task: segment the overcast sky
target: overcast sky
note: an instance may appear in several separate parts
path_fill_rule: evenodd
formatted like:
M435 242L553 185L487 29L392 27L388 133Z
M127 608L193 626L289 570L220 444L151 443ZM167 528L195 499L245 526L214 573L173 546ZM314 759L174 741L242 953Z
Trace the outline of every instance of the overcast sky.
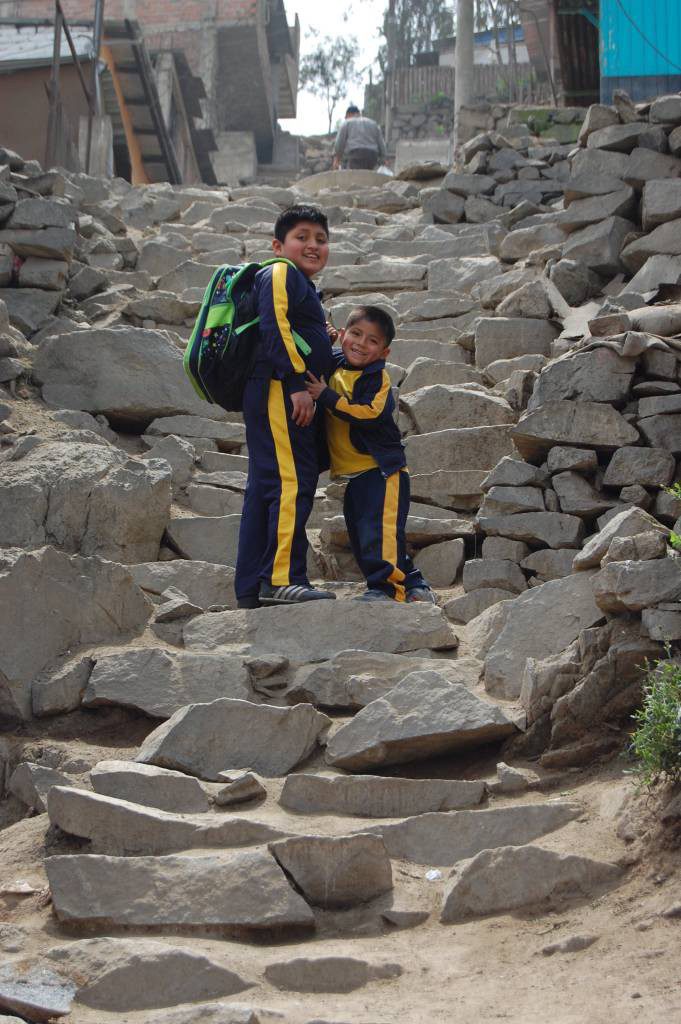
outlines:
M286 7L289 23L293 22L296 12L299 18L301 29L301 56L315 48L316 41L308 35L311 28L317 29L323 35L336 36L344 34L356 36L361 49L360 66L369 65L375 58L380 42L378 29L382 21L386 0L350 0L346 4L333 0L286 0ZM328 123L325 101L299 89L297 105L297 118L280 121L284 130L303 135L327 132ZM363 97L363 84L350 86L351 92L338 106L335 117L341 116L349 102L356 102L361 108Z

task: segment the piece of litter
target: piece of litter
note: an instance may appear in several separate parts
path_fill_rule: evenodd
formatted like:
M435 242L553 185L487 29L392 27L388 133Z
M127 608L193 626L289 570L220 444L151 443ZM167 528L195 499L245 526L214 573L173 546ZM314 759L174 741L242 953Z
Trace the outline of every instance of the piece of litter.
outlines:
M40 892L40 889L33 886L25 880L16 880L18 881L11 882L0 888L0 895L30 895Z
M443 876L442 872L437 869L429 869L425 874L425 878L429 881L433 881L442 880Z

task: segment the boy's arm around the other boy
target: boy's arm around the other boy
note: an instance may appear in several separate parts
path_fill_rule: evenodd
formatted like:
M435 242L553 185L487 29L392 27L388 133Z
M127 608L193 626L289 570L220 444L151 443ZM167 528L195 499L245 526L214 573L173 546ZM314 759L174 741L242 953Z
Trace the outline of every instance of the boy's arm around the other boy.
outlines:
M259 329L263 358L271 364L274 377L283 381L288 394L306 391L306 364L294 341L291 323L291 312L304 299L306 287L302 274L283 262L269 265L257 273L255 280L255 301L256 311L260 318Z
M362 374L357 381L350 399L340 395L329 386L325 387L318 396L317 401L336 416L358 426L367 427L382 424L388 419L392 420L395 406L390 378L385 368L374 372Z

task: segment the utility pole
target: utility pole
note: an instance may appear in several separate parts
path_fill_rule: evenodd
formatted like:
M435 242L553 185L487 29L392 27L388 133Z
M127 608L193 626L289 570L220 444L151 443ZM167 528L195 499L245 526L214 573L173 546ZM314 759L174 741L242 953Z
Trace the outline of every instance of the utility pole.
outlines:
M473 93L474 39L474 0L457 0L457 23L455 57L454 118L453 162L456 162L462 141L460 129L460 116L461 108L469 104Z
M55 164L58 145L61 132L61 105L60 84L61 42L63 26L63 16L59 3L55 2L55 21L53 51L50 82L46 87L49 105L49 111L47 131L45 167L49 169Z
M384 94L385 112L384 116L385 138L388 145L390 145L392 129L392 112L394 104L396 67L396 43L397 27L395 11L395 0L389 0L386 25L386 42L387 46L386 63L386 77Z
M89 175L91 168L91 160L93 125L93 117L101 115L101 99L98 64L103 32L104 0L95 0L95 12L93 33L90 93L89 98L89 110L86 153L86 171Z

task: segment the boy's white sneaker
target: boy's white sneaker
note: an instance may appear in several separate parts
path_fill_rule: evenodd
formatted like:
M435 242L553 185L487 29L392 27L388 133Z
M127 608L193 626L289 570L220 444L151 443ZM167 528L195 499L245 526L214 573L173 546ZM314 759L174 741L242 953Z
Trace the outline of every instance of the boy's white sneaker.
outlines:
M310 601L336 599L336 594L312 587L308 584L304 585L288 585L276 587L269 584L261 584L259 595L260 606L306 603Z

